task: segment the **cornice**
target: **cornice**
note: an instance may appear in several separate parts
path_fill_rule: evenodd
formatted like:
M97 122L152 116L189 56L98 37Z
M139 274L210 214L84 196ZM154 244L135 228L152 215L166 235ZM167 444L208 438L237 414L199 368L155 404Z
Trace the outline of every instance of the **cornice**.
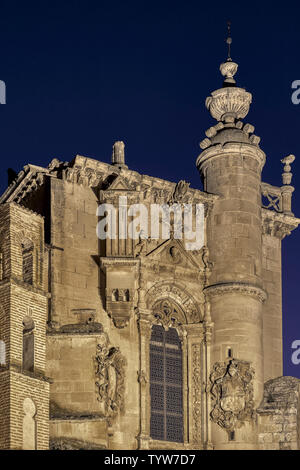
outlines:
M250 283L234 282L229 282L227 283L222 283L209 286L204 289L204 293L209 299L215 296L230 293L240 293L248 295L258 299L263 303L267 298L267 293L261 288Z
M286 214L263 208L262 209L262 231L263 235L269 235L277 237L281 240L287 236L290 235L293 230L297 228L300 223L300 219Z
M199 170L205 168L208 163L213 159L220 158L225 156L234 155L232 154L239 155L248 156L253 158L257 160L261 168L263 167L265 163L266 157L265 153L256 145L250 143L244 142L228 142L224 144L219 143L212 145L201 152L196 161L196 165Z

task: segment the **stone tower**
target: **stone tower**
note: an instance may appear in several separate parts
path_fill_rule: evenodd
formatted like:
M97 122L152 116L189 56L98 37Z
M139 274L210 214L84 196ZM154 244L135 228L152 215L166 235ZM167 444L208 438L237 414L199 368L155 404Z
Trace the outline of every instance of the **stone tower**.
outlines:
M219 195L219 199L215 202L207 228L207 244L210 252L213 269L209 285L205 290L207 300L210 304L212 320L214 326L211 353L211 369L216 372L223 365L236 364L231 370L227 368L227 377L232 377L238 369L237 362L248 368L248 375L253 377L252 407L256 410L262 399L265 380L282 375L282 324L281 301L281 240L289 231L283 219L282 231L270 230L274 220L269 220L261 203L262 194L269 197L269 202L278 193L282 205L280 209L287 217L291 215L291 194L294 189L290 186L284 186L277 191L269 185L262 184L261 175L266 156L259 146L260 138L254 135L254 126L241 121L247 115L252 98L251 94L236 85L234 77L238 67L230 58L219 67L224 79L223 87L213 92L206 100L206 106L212 117L219 122L206 131L206 137L200 144L202 151L196 163L202 178L205 192ZM249 419L241 426L227 421L224 413L221 420L217 416L212 425L212 440L217 448L257 448L257 438L254 419ZM230 405L238 415L241 404L237 393ZM285 203L284 194L289 194ZM222 412L227 411L224 404Z
M46 327L48 303L47 288L47 254L44 247L44 222L42 217L13 203L1 205L0 212L0 248L1 252L0 279L0 296L1 300L0 321L1 341L2 349L0 371L0 402L1 406L0 421L0 449L47 449L49 445L49 382L45 375L46 337Z

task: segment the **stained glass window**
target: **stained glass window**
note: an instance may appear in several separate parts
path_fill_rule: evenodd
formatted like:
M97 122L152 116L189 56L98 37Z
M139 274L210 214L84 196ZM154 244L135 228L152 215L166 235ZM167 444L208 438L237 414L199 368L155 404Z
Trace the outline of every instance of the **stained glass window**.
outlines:
M183 442L183 417L182 362L182 352L181 345L176 328L171 328L166 332L161 325L153 325L150 343L150 384L151 406L150 435L152 439L162 440L176 442Z

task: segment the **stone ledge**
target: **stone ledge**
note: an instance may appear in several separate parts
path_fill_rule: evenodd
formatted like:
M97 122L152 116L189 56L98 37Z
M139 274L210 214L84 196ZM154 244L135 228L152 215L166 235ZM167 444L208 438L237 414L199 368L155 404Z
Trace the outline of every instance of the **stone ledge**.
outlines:
M235 282L229 282L227 283L221 283L205 287L203 291L207 296L212 297L216 295L222 295L226 293L240 293L252 296L259 299L262 303L267 299L267 295L266 291L259 287L249 283Z
M35 372L31 372L23 370L22 367L14 364L12 365L0 366L0 374L4 372L12 372L14 373L19 374L27 378L31 378L37 380L39 380L50 383L53 383L52 379L46 376L41 373Z
M49 445L49 449L52 450L102 450L106 449L106 447L81 440L72 438L61 437L59 438L50 438Z
M103 328L102 324L97 322L91 323L84 323L68 324L64 325L57 329L54 328L50 325L48 325L47 332L47 336L63 336L70 335L68 336L81 335L97 335L103 333Z

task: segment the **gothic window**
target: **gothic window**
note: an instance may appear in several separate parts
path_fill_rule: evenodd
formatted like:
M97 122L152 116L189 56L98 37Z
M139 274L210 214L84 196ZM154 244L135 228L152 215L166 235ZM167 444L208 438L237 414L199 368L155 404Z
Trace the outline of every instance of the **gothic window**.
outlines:
M170 328L166 331L161 325L153 325L152 330L150 344L150 384L151 406L150 429L150 435L152 439L176 442L183 442L183 419L182 354L181 344L177 332L175 328Z
M23 241L22 246L22 265L23 281L27 283L32 285L33 283L33 243L29 240L27 239Z
M0 366L6 364L6 346L4 341L2 340L0 340Z
M23 370L31 372L35 371L34 370L34 324L33 320L29 317L25 317L23 321Z

